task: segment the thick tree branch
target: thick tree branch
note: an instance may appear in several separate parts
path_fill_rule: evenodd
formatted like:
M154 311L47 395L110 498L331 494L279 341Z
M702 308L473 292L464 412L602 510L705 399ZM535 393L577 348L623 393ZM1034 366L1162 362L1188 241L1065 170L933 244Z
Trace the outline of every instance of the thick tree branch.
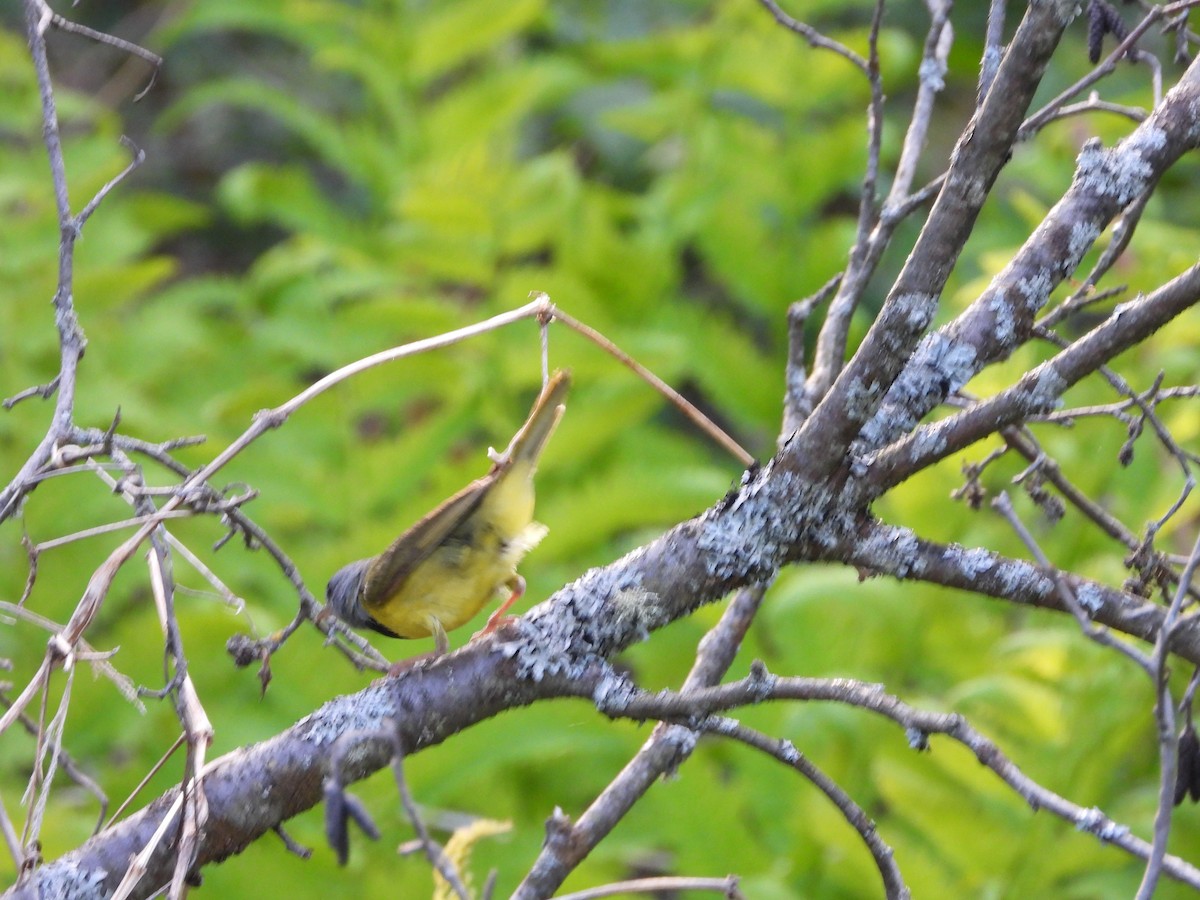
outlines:
M1054 288L1075 271L1083 257L1108 224L1133 200L1152 188L1166 170L1184 154L1200 145L1195 110L1200 102L1200 61L1193 63L1150 116L1114 148L1104 151L1097 141L1089 141L1080 153L1072 186L985 292L958 318L922 341L901 377L891 386L883 406L863 430L857 453L877 448L910 431L927 413L991 362L1005 358L1030 338L1036 313L1044 306Z
M982 439L1029 418L1055 409L1065 391L1118 355L1141 342L1200 301L1200 265L1195 265L1147 295L1118 306L1104 322L1049 360L1024 373L1015 385L946 419L917 429L868 459L868 471L862 482L875 497L916 473Z
M479 642L432 665L420 662L399 678L380 680L354 695L336 698L273 739L225 755L206 766L202 779L208 805L208 820L196 846L195 868L228 858L289 818L317 804L323 798L322 780L329 770L335 745L342 735L353 732L383 732L395 723L399 739L410 754L439 743L450 735L498 713L557 693L548 683L514 677L519 662L496 651L498 639ZM175 841L180 795L176 788L66 856L35 871L27 882L5 895L12 898L109 897L125 875L130 859L151 843L156 831L167 829L130 896L148 897L168 882L175 867ZM390 740L362 741L341 760L341 775L347 782L357 780L388 764L394 752Z
M933 583L1008 602L1071 613L1057 591L1054 579L1036 565L1022 560L1014 560L989 550L941 544L919 538L907 529L875 523L865 526L853 539L826 549L826 558L850 564L872 573ZM1070 573L1061 573L1076 599L1094 621L1151 643L1158 638L1167 610L1153 602ZM1200 661L1200 622L1193 617L1180 621L1172 631L1170 650L1191 662Z
M815 475L829 474L844 465L843 451L875 413L935 314L941 293L999 171L1007 161L1021 121L1062 34L1076 12L1074 0L1040 0L1031 4L997 72L995 83L959 139L945 181L927 221L874 324L846 368L799 431L787 464L806 467Z

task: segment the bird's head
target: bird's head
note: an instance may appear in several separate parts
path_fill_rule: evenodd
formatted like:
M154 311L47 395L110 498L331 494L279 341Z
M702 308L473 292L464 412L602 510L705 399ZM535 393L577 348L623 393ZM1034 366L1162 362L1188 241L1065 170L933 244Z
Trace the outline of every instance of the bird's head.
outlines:
M360 599L363 582L371 560L365 559L350 563L337 571L330 580L326 589L326 599L335 614L345 623L356 628L371 627L374 621L363 608Z

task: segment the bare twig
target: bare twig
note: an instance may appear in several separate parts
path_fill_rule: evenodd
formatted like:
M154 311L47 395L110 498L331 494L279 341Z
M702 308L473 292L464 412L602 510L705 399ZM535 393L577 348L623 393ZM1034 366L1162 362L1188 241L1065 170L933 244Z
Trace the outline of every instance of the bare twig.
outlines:
M761 4L769 11L777 23L800 36L814 48L827 50L843 57L869 77L869 64L861 56L842 44L825 36L815 29L785 13L774 0L760 0Z
M304 860L311 858L312 850L294 840L282 825L277 825L273 830L283 843L288 852Z
M404 809L417 834L417 838L429 862L461 900L469 900L469 894L459 872L440 846L431 837L413 798L404 775L403 766L403 750L397 736L394 743L395 750L392 760L392 769Z
M116 822L154 776L158 773L171 757L187 740L187 734L181 732L169 748L147 772L139 783L119 806L112 816L103 826L102 830L109 828Z
M0 404L5 409L11 409L22 401L36 396L46 399L54 395L59 383L59 376L55 376L55 378L43 385L36 385L25 389L12 396L5 399Z
M0 800L0 832L3 836L10 855L13 861L15 870L19 872L26 871L26 865L27 857L26 852L8 814L1 797Z
M995 84L958 141L946 178L928 218L873 325L849 363L841 371L785 452L785 465L805 468L806 477L821 479L844 465L844 449L857 439L872 440L865 428L880 412L886 396L903 371L918 372L909 360L937 311L938 300L993 183L1006 162L1023 114L1068 21L1053 8L1036 4L1029 7L997 73Z
M343 784L343 769L349 755L365 742L382 743L390 749L392 769L403 806L417 834L420 844L431 864L461 900L469 900L469 895L459 873L440 845L432 839L415 804L403 773L403 748L399 731L386 723L383 729L361 729L347 733L338 739L331 754L330 770L325 783L327 836L343 864L348 853L348 836L346 832L346 818L352 818L369 833L374 829L366 813L352 796L346 793Z
M829 279L815 294L792 303L788 310L788 358L785 375L785 392L783 418L779 441L780 445L797 430L811 411L811 404L805 386L807 374L806 355L806 326L809 318L817 307L836 294L844 273L839 273Z
M631 893L648 893L658 895L672 895L680 891L709 891L722 894L731 900L740 900L743 896L739 889L739 881L734 875L723 878L708 878L677 876L664 876L635 879L613 883L580 891L557 895L559 900L595 900L599 898Z
M1144 33L1165 14L1164 8L1155 6L1147 14L1119 43L1116 48L1089 73L1062 91L1031 116L1022 124L1019 134L1020 140L1026 140L1059 115L1061 108L1072 98L1113 72L1120 61L1124 59ZM1156 104L1160 98L1156 96Z
M741 463L748 467L755 462L754 457L692 404L660 378L639 363L599 332L553 305L546 293L534 292L534 305L539 304L538 317L556 320L589 339L634 372L674 405L713 440L725 449Z
M931 21L920 66L920 81L916 100L892 183L881 213L877 213L874 188L882 130L882 82L874 49L868 74L872 92L868 108L869 148L867 167L860 207L856 240L851 252L849 268L841 279L818 338L811 374L804 387L803 409L810 410L823 398L844 364L852 317L893 236L895 229L906 217L898 212L906 203L929 128L935 99L945 85L943 80L954 34L948 20L951 3L939 0L931 5ZM882 6L877 4L872 34L879 28Z
M207 802L198 776L205 763L205 756L214 734L212 725L200 701L191 678L187 671L187 660L174 611L172 578L168 584L163 562L167 554L160 542L156 542L147 556L152 590L169 657L173 666L178 686L175 706L187 740L187 759L182 794L184 801L182 832L177 844L176 863L168 896L173 900L186 894L185 881L191 870L197 855L197 834L204 828L207 817Z
M1174 706L1170 692L1168 656L1173 630L1180 617L1189 587L1200 563L1200 535L1198 535L1161 629L1154 648L1153 661L1156 695L1155 713L1160 754L1160 781L1158 802L1155 819L1153 843L1146 868L1136 896L1138 900L1148 900L1153 896L1163 869L1171 826L1171 817L1175 804L1178 739L1175 723Z
M893 851L880 837L870 816L831 778L800 753L790 741L773 739L727 717L709 716L704 723L704 730L709 733L734 739L758 750L796 770L828 797L845 819L855 830L869 851L882 878L885 894L888 900L907 900L911 895L896 864Z
M96 827L93 833L97 833L102 828L109 803L107 796L99 785L81 769L71 755L60 746L57 763L74 782L96 797L100 808ZM26 715L22 714L17 719L28 733L37 737L38 725ZM0 705L8 708L10 702L4 694L0 692Z
M154 518L156 522L168 519L189 518L196 514L191 510L175 510L167 514L160 516L157 512L118 521L107 523L41 542L35 545L35 550L39 553L81 540L134 527L139 527Z
M49 16L49 22L61 31L77 34L106 45L111 46L142 59L153 67L151 78L144 88L134 97L135 101L140 100L152 87L163 62L162 57L136 44L110 34L93 29L67 19L51 11L44 0L35 0L43 8L43 16Z
M682 725L659 725L632 759L573 824L565 814L557 812L547 823L548 840L514 895L515 899L548 896L562 884L568 874L619 822L662 774L673 770L686 760L695 744L696 732ZM757 588L739 591L715 627L706 634L698 648L696 659L684 685L684 690L717 683L729 668L760 606L765 590Z
M903 727L910 745L924 750L930 736L940 734L965 746L983 764L1026 801L1033 810L1045 810L1082 830L1139 858L1149 860L1152 852L1151 844L1132 835L1128 827L1114 821L1097 809L1080 807L1029 778L989 740L956 714L926 712L914 708L872 684L844 679L787 678L752 674L749 678L729 684L682 693L661 692L654 694L636 692L623 697L619 706L601 709L608 715L639 720L650 718L683 722L745 705L784 699L843 703L878 714ZM1163 872L1189 886L1200 889L1200 870L1186 861L1168 854L1163 857Z
M1057 591L1065 606L1076 619L1085 635L1090 639L1101 645L1125 655L1149 675L1152 666L1151 659L1133 646L1115 637L1107 629L1095 625L1058 569L1053 566L1029 531L1018 517L1006 492L1002 492L993 500L992 505L1008 522L1048 576L1053 579Z

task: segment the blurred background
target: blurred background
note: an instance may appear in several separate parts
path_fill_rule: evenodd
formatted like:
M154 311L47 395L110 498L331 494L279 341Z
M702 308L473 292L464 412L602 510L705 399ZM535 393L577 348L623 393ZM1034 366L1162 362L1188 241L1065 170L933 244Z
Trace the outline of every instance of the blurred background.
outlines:
M788 307L840 271L852 240L866 152L866 80L842 58L812 49L751 2L288 0L85 4L62 13L163 54L167 62L142 101L150 70L142 61L73 34L53 33L51 52L74 211L128 162L121 134L146 151L147 162L104 202L79 241L74 300L90 345L80 373L77 422L106 428L119 407L123 432L153 441L204 433L208 443L178 454L189 466L204 464L267 408L356 357L485 319L543 291L682 391L763 460L772 454L781 415ZM781 574L733 674L761 657L775 673L877 680L915 705L963 712L1042 784L1150 835L1158 784L1151 686L1131 665L1082 638L1072 620L923 586L860 578L847 569L805 567ZM314 594L343 562L380 551L402 528L485 469L487 445L503 446L522 419L541 379L537 327L531 322L369 372L325 395L238 457L220 477L260 492L246 509L296 561ZM917 897L1130 897L1142 867L1046 814L1035 814L960 748L935 739L931 753L914 753L899 730L848 708L784 705L746 711L746 722L796 744L869 810ZM612 359L564 328L551 327L550 362L576 374L568 411L540 469L538 518L551 532L522 568L530 589L518 611L714 503L742 471ZM877 897L879 879L857 836L813 787L743 748L706 741L676 778L657 786L565 886L572 889L641 874L741 875L747 897ZM608 722L584 704L559 703L507 714L408 761L411 788L435 825L467 815L514 820L513 832L475 848L475 884L497 867L499 896L510 892L536 854L554 806L577 815L649 735L649 728ZM265 634L292 620L297 599L268 557L232 542L215 554L216 521L175 522L171 528L246 601L234 612L181 560L177 603L192 674L217 732L212 756L271 736L334 696L368 681L306 627L275 656L266 697L253 670L236 670L223 648L231 633ZM50 380L59 364L51 307L59 242L32 67L15 3L0 15L0 395ZM215 896L373 896L428 893L432 877L423 858L397 858L393 847L412 836L387 772L355 787L384 830L381 842L356 841L348 869L338 870L314 809L287 826L315 855L301 863L272 836L203 875ZM970 304L1069 184L1078 146L1094 133L1113 143L1131 124L1101 115L1058 122L1014 155L944 295L943 319ZM118 804L179 734L170 704L154 702L140 715L106 680L75 680L65 746ZM1041 435L1070 477L1136 529L1164 512L1182 486L1177 470L1147 441L1125 469L1114 462L1126 432L1108 420ZM129 515L99 480L80 474L44 482L0 532L0 598L18 600L29 572L21 535L38 542ZM988 444L900 486L878 512L926 537L1027 555L1001 520L949 497ZM1150 288L1197 259L1195 160L1173 169L1111 282ZM88 638L140 685L163 685L163 646L143 568L129 564ZM918 185L937 175L973 107L986 4L964 4L954 15L956 40ZM883 169L896 162L929 20L921 2L890 4L878 45L887 96ZM1120 585L1123 552L1074 516L1055 522L1027 497L1020 508L1055 563ZM45 553L28 606L58 622L68 617L94 568L121 538L108 534ZM663 630L621 658L645 687L677 686L719 605ZM1120 362L1132 385L1196 382L1200 319L1193 316ZM47 859L79 845L95 826L97 802L60 776L42 835ZM872 3L795 0L787 10L865 55ZM45 432L50 404L31 399L0 415L0 462L6 483ZM17 820L35 743L16 733L0 741L0 797ZM4 623L0 643L19 691L41 660L46 634L26 624ZM860 338L919 228L919 215L900 230L855 325ZM1047 76L1042 102L1089 69L1080 21ZM1149 106L1148 74L1126 66L1103 86L1105 99ZM969 387L986 395L1049 351L1032 345ZM1170 849L1196 860L1200 820L1191 806L1181 810ZM1161 410L1180 441L1195 440L1200 419L1181 406ZM1195 507L1171 523L1163 544L1191 547ZM1024 465L1006 459L985 473L984 487L999 491ZM172 759L133 808L179 780L183 759ZM375 641L390 659L426 651L427 642ZM1110 402L1108 388L1087 383L1071 403ZM170 484L168 474L147 467L150 484ZM450 635L458 647L480 623Z

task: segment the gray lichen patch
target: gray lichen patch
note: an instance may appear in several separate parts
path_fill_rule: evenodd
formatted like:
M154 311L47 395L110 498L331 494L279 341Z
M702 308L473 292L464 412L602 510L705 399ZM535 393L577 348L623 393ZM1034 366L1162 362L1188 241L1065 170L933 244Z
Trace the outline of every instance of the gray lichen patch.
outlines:
M294 729L301 739L320 747L331 745L343 735L351 732L376 730L381 728L387 720L395 718L399 712L394 704L392 692L377 684L349 697L337 697L298 722Z
M1076 184L1086 191L1100 197L1112 197L1119 206L1126 205L1149 187L1154 176L1154 168L1147 159L1147 153L1159 150L1166 144L1166 135L1159 129L1144 125L1116 149L1104 149L1098 139L1092 139L1085 143L1077 158Z

